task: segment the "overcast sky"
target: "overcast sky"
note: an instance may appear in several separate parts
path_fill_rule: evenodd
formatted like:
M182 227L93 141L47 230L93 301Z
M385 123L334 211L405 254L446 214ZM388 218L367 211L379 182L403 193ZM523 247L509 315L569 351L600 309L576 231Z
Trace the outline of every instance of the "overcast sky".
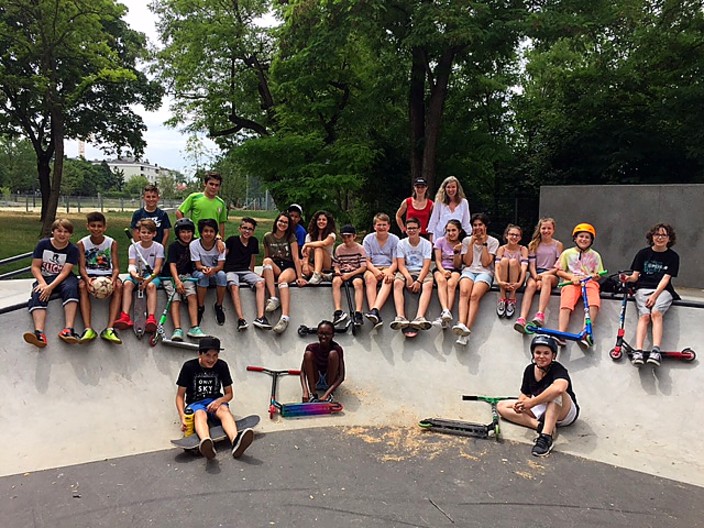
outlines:
M169 103L166 99L159 110L155 112L147 112L140 108L136 110L141 114L148 129L145 135L147 145L143 159L163 167L177 170L189 176L194 173L194 161L186 159L185 147L188 136L180 133L177 129L166 127L163 123L170 117L169 110ZM125 18L128 23L132 28L145 33L152 43L157 43L157 38L154 14L149 11L146 0L119 0L130 9ZM109 158L98 149L86 143L86 159L91 160ZM66 156L71 157L78 157L78 141L66 141ZM208 141L209 148L216 151L214 144Z

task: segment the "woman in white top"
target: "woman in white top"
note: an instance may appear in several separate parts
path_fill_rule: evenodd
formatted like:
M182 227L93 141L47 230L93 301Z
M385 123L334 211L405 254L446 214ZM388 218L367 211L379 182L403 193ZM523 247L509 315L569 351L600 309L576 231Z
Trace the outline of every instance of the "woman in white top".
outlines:
M471 216L467 199L459 181L455 176L449 176L441 184L436 196L432 212L428 226L428 232L430 236L430 240L434 241L443 236L445 228L449 220L454 219L459 220L463 228L468 235L471 235L472 231L470 220Z
M303 256L303 274L310 278L308 282L312 285L318 285L323 279L323 271L329 272L332 268L332 260L334 245L336 238L335 230L336 230L334 218L331 214L325 211L317 211L313 216L309 224L308 230L303 247L301 252Z

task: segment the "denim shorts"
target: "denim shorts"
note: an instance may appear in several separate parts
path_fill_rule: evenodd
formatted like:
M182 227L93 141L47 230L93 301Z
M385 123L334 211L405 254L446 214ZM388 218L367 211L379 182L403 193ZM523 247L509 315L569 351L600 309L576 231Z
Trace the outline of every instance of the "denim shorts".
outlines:
M203 272L199 271L194 271L192 275L193 277L198 279L197 283L198 287L206 288L211 285L219 287L227 287L227 277L225 271L219 271L213 276L207 277Z
M215 416L215 413L208 413L207 406L215 400L215 398L208 398L191 403L186 407L191 409L195 412L199 410L205 411L207 413L211 416ZM221 404L229 407L229 403Z
M489 273L485 272L477 272L479 273L471 272L466 268L462 271L461 280L468 279L474 282L483 282L491 287L493 280L493 275Z

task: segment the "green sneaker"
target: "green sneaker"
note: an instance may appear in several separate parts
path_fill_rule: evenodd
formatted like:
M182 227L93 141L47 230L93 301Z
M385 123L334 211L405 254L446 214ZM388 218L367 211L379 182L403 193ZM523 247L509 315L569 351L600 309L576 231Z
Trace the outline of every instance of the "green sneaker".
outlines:
M83 332L80 337L79 344L85 344L92 341L97 337L97 333L91 328L86 328Z
M208 335L201 330L199 326L193 326L187 333L188 337L200 339L201 338L208 337Z
M182 329L180 328L176 328L178 329L175 329L171 337L171 341L182 342L184 341L184 333Z
M122 344L122 340L119 337L117 331L112 328L105 328L100 334L100 338L101 338L112 343L118 344Z

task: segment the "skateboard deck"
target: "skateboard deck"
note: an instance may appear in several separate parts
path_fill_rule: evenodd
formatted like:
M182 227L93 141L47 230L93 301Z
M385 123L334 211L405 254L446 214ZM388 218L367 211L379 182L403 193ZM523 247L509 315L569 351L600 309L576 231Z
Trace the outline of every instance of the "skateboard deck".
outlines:
M142 288L137 287L133 309L133 330L138 339L142 338L145 332L146 316L146 298L145 293ZM142 276L143 268L141 261L138 260L136 264L139 276Z
M194 434L171 441L172 444L187 451L199 449L200 439L196 433ZM252 415L236 420L237 431L254 427L260 422L260 417L256 415ZM211 438L214 443L227 439L227 437L221 425L218 425L210 427L210 434Z
M413 338L417 337L419 331L415 328L409 326L402 329L402 331L403 335L407 338Z

